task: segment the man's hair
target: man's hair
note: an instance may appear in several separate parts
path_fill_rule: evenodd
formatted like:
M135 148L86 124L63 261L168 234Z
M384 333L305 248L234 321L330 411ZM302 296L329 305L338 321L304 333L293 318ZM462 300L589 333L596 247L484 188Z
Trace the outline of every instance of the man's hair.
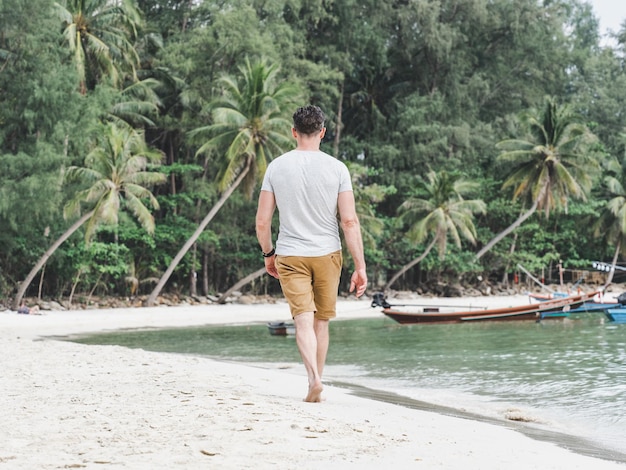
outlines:
M307 135L311 135L321 131L324 126L325 116L322 110L318 106L312 105L298 108L293 116L293 126L297 132Z

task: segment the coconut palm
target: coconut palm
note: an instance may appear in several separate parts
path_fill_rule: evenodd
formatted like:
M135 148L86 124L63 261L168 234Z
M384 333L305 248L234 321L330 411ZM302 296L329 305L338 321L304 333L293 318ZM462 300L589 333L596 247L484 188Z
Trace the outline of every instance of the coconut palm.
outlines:
M518 227L536 211L543 211L548 218L550 211L559 208L566 208L569 197L584 200L591 186L593 169L597 168L597 162L588 151L589 145L594 137L580 121L579 117L568 105L558 106L554 98L547 98L543 112L540 116L527 116L529 136L526 140L520 139L505 140L497 144L497 148L501 150L498 160L512 170L504 183L503 189L513 188L513 199L522 198L530 208L521 214L516 221L488 242L476 255L479 259L497 243Z
M610 243L616 246L612 262L612 266L607 279L606 285L610 284L613 278L618 257L623 247L626 247L626 190L625 186L626 178L626 174L617 162L613 162L612 169L618 169L617 176L610 175L605 177L604 184L610 198L600 215L595 226L595 236L602 236Z
M290 112L293 105L300 97L299 89L287 82L279 82L277 74L279 70L276 65L268 65L264 60L251 64L246 58L245 65L240 68L241 75L239 79L224 75L220 80L224 93L212 103L212 124L192 131L192 138L201 138L206 137L196 154L220 155L220 169L217 175L217 181L221 196L174 258L146 301L147 306L153 305L158 295L178 264L233 192L241 185L246 195L250 198L255 185L263 175L269 161L275 156L282 153L292 144Z
M109 118L114 121L118 121L122 125L128 124L136 128L144 126L156 127L151 117L157 116L158 114L161 101L156 91L161 85L156 79L148 78L130 84L117 94L117 98L109 110Z
M119 84L125 73L135 76L135 68L139 62L138 55L133 45L142 22L140 13L134 0L122 0L113 2L108 0L67 0L55 4L60 17L64 24L63 34L74 60L79 76L81 93L86 93L87 89L107 77L115 84Z
M65 176L67 182L77 182L89 185L87 189L77 192L64 208L64 215L68 218L78 215L85 204L91 209L83 215L64 233L58 238L42 256L19 287L13 304L17 307L36 274L60 245L82 226L86 223L85 240L89 242L99 224L117 224L119 210L123 209L132 213L144 229L150 233L154 232L154 217L143 202L147 200L153 208L158 208L158 202L147 187L165 181L164 174L146 170L148 164L160 164L161 154L148 148L142 135L128 126L120 127L113 124L109 124L104 127L101 140L87 156L83 167L69 167Z
M412 243L419 244L432 237L430 242L423 253L401 268L389 281L383 289L388 290L402 275L426 257L436 245L440 259L445 257L448 239L450 236L457 246L461 246L461 235L470 242L475 244L476 236L476 230L473 223L473 215L477 213L484 213L486 206L482 200L466 200L462 197L479 188L478 184L464 179L459 175L454 175L444 171L437 173L430 171L427 176L428 182L420 181L417 188L418 196L407 199L400 207L400 221L411 225L406 235Z

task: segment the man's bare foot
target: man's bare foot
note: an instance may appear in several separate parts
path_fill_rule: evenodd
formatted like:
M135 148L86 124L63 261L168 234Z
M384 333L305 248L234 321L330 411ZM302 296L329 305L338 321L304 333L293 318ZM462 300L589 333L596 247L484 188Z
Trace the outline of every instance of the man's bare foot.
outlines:
M321 383L319 383L309 387L309 391L307 397L303 400L306 402L312 402L318 403L316 402L321 402L321 394L323 390L323 387Z

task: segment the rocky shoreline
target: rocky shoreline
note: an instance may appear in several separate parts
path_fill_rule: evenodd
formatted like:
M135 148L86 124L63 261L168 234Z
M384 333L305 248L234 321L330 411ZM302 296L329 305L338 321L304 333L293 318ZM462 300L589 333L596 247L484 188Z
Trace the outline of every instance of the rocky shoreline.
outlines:
M390 290L386 292L386 298L402 299L406 300L427 297L444 297L449 298L462 297L503 296L524 295L530 292L543 292L547 291L536 284L521 283L517 284L494 284L482 283L477 286L464 286L460 284L449 284L437 282L432 282L419 287L414 291L400 291ZM54 311L123 308L143 307L149 295L140 295L132 297L92 296L77 295L71 303L66 299L50 299L26 298L26 305L31 307L37 305L41 311ZM219 303L221 295L190 295L169 293L158 296L156 306L214 305ZM235 290L222 303L234 303L246 305L259 304L272 304L282 301L282 296L262 295L252 295ZM587 291L600 288L600 285L588 284L577 286L570 284L559 285L553 284L545 286L552 291L566 292ZM605 293L618 295L624 290L621 285L609 285ZM0 299L0 310L11 310L10 299ZM339 298L348 299L355 297L347 293L341 293ZM377 290L370 289L364 296L369 299Z

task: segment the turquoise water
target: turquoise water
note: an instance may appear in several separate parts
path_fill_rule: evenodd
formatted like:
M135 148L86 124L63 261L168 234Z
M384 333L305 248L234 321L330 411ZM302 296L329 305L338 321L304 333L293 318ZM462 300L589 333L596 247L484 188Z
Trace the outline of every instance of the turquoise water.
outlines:
M348 320L331 322L331 342L325 374L326 381L367 387L438 405L459 409L485 417L528 422L532 426L589 439L601 449L626 454L626 324L617 325L606 322L603 315L588 314L582 318L536 322L493 322L441 325L399 325L387 319ZM295 369L304 373L293 337L272 337L264 323L242 326L216 326L108 333L75 340L86 344L114 344L141 349L208 356L212 358L268 364L295 363Z

